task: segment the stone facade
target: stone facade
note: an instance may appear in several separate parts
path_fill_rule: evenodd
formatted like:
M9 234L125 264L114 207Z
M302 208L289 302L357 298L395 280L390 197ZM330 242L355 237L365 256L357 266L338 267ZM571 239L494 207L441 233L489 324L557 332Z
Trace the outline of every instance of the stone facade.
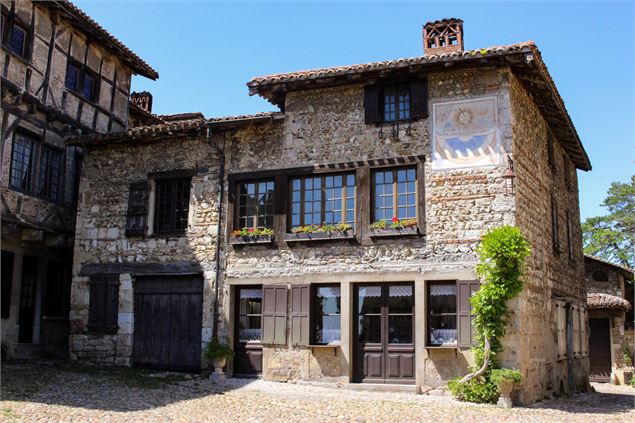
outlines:
M76 196L82 150L80 146L66 147L65 140L71 135L125 130L128 118L128 98L132 74L140 71L136 65L131 65L129 60L133 53L114 52L112 44L95 39L93 31L100 32L102 41L105 31L68 2L61 8L59 2L1 1L3 24L1 66L2 72L2 127L1 152L2 238L3 266L12 266L12 275L3 275L3 295L11 300L2 306L9 309L2 319L2 341L3 355L26 357L39 346L51 347L49 352L65 355L68 335L68 312ZM89 100L80 94L81 89L73 90L66 87L67 69L71 62L94 77L95 99ZM11 177L14 157L23 153L26 161L24 177ZM28 137L26 152L15 148L16 137ZM31 292L21 290L23 279L34 278ZM38 269L23 277L23 260L30 260L28 266ZM19 42L11 43L13 31L24 36L21 52ZM33 299L25 301L28 307L20 307L21 294ZM51 164L59 155L59 163L55 169ZM60 280L48 281L61 275Z
M290 293L307 284L337 284L341 293L339 344L319 345L293 341L292 293L280 306L284 314L278 321L286 342L258 342L263 378L279 381L308 380L347 383L355 382L357 329L355 291L360 283L408 283L413 287L414 359L413 389L423 392L440 392L449 379L466 373L473 360L469 347L434 348L429 342L428 327L432 318L427 302L429 288L434 281L475 281L476 248L484 231L506 224L519 226L532 245L523 292L513 301L500 364L523 372L519 401L529 403L550 396L587 388L588 357L574 354L572 316L568 316L566 359L556 360L557 332L554 301L565 301L569 309L584 307L585 299L577 182L571 153L556 139L527 87L505 63L483 62L473 66L408 69L408 78L427 77L427 110L441 104L486 99L494 104L497 161L487 166L446 169L434 169L433 114L397 124L366 124L365 82L351 78L344 83L302 88L266 88L285 112L214 119L201 123L197 133L174 133L172 129L138 128L120 136L85 139L88 151L82 174L73 270L72 357L82 362L133 365L135 334L135 278L144 275L179 274L194 269L205 277L202 346L214 336L236 348L241 327L239 304L241 290L265 287ZM356 174L354 238L292 243L288 211L289 177L327 173L332 169ZM375 237L369 232L371 195L361 187L370 187L372 171L407 160L417 171L417 236ZM159 174L184 169L193 170L188 227L180 236L167 237L153 234L152 214L155 206L152 180ZM233 241L232 232L238 228L238 186L241 182L266 180L276 183L272 242L242 245ZM119 274L118 332L97 337L88 330L90 308L89 279L95 273ZM126 218L129 205L128 186L138 181L150 181L148 228L144 236L126 236ZM227 372L232 375L239 357L227 363ZM508 157L514 161L514 179L505 178L510 171ZM220 224L222 238L215 237ZM217 322L218 334L211 333ZM208 136L201 135L207 125Z

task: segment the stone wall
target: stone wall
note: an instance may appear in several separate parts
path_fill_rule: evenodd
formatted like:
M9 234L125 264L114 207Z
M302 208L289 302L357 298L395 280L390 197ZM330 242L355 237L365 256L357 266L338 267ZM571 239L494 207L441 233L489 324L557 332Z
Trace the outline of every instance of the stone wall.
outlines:
M71 358L102 364L130 365L134 332L133 274L143 274L149 265L161 266L165 269L184 264L196 264L204 278L202 347L212 338L212 307L215 277L215 262L216 230L218 223L217 203L218 193L218 161L215 151L203 137L172 139L168 142L114 144L109 146L92 148L87 153L81 179L77 220L73 274L71 320ZM150 232L147 236L125 236L129 184L153 179L148 175L175 170L189 170L193 172L190 194L190 210L187 231L181 236L159 236ZM118 328L117 336L105 335L99 338L86 333L90 301L88 283L90 272L120 273ZM93 351L98 348L104 354Z
M239 130L234 134L228 155L228 173L259 171L406 156L425 156L425 237L405 238L358 243L334 242L304 245L277 242L277 246L226 247L225 321L232 322L230 286L239 283L267 283L356 282L372 280L390 280L390 275L401 275L402 280L413 280L423 295L425 280L457 278L458 273L472 277L476 258L474 250L482 233L489 228L515 222L513 197L506 195L502 174L505 166L449 171L432 171L430 138L432 118L423 119L398 127L398 137L393 136L392 126L378 127L364 123L364 89L360 83L344 87L319 89L287 93L280 141L274 136ZM450 71L428 75L430 103L493 96L497 98L500 141L503 152L511 152L512 132L508 71L504 69L488 69L477 71ZM343 341L336 354L295 348L264 348L264 377L277 380L318 379L332 380L334 374L347 383L352 375L351 346ZM421 344L417 354L417 367L426 370L417 378L417 384L437 387L466 370L472 359L468 350L459 350L457 354L445 354L439 351L429 355ZM416 297L418 312L425 323L424 297ZM418 342L423 344L425 330L420 327ZM233 325L225 330L231 341ZM364 238L366 227L356 227ZM319 361L326 364L314 367L310 364ZM342 331L349 320L342 320ZM349 319L342 310L342 319Z
M530 242L533 251L527 262L524 292L509 305L515 311L511 318L505 345L509 347L506 352L507 360L513 355L513 361L521 364L521 368L524 378L525 401L532 402L552 393L560 393L560 386L566 390L587 389L588 358L576 359L571 363L566 360L556 361L556 338L554 313L556 297L564 298L567 302L582 305L587 301L584 288L583 259L576 174L562 148L557 142L553 143L555 165L553 171L549 165L547 140L551 136L544 119L520 82L511 78L511 101L514 118L514 166L516 177L516 208L517 223ZM559 235L562 247L555 252L552 241L551 196L552 192L558 204ZM566 214L568 210L571 221L571 258L567 235ZM569 172L569 185L565 180L564 172Z

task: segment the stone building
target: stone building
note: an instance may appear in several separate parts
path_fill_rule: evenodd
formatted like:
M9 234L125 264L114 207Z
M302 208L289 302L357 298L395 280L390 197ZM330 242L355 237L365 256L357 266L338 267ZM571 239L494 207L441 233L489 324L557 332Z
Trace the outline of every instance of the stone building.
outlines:
M2 224L2 356L27 357L36 353L66 354L68 342L68 321L75 212L82 147L65 147L65 138L82 134L123 131L128 125L128 100L132 74L138 74L154 80L159 76L153 69L74 5L65 1L34 2L25 0L16 2L1 0L2 32L2 53L0 57L2 110L2 162L1 166Z
M589 329L589 347L590 377L591 381L609 382L619 384L625 383L624 376L625 370L632 373L633 357L635 346L633 307L633 269L611 263L591 256L585 256L585 272Z
M485 230L505 224L518 225L532 245L523 292L513 301L501 364L521 371L524 377L518 400L527 404L550 395L584 389L588 386L587 323L576 169L590 170L591 165L537 47L531 42L464 51L462 20L448 19L424 25L424 55L413 58L265 76L249 81L249 94L263 96L281 111L206 120L190 119L134 128L123 134L81 137L67 143L88 149L80 183L72 294L72 357L83 362L197 369L201 364L200 350L213 336L229 343L237 353L227 366L227 374L283 381L310 380L341 382L350 387L393 384L421 392L441 392L450 378L464 374L473 361L470 296L478 287L475 248Z

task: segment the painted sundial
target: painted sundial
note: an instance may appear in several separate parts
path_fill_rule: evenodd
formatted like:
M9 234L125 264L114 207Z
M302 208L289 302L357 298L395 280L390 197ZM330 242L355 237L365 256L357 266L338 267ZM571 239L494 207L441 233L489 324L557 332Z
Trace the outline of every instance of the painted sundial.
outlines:
M433 149L433 169L447 169L498 165L500 157L498 146L498 130L496 107L496 99L492 97L471 100L437 103L433 105L433 132L434 136Z

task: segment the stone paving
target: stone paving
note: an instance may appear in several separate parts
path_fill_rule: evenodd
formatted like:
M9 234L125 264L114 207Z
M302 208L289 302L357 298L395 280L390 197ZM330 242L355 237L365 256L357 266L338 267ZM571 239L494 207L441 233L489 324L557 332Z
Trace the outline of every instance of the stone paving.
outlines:
M417 421L458 422L528 421L533 422L635 422L635 388L594 383L597 392L541 402L529 407L519 407L507 410L493 406L461 403L448 397L399 393L370 392L295 384L284 384L259 380L228 380L220 384L208 379L179 374L161 373L129 369L102 369L75 367L65 364L47 365L8 364L2 366L2 386L0 408L0 421L57 422L200 422L204 421L223 422L413 422Z

